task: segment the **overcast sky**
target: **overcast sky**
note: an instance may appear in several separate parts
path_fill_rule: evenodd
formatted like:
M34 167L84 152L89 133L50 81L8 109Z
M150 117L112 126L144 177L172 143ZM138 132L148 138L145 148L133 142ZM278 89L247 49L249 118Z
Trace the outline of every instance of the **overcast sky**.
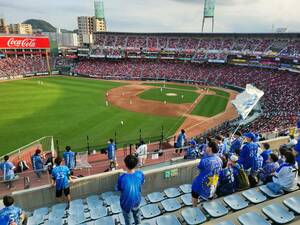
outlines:
M105 16L107 21L108 31L151 32L200 32L201 26L203 11L203 4L204 0L104 0L105 8ZM300 32L300 0L216 0L217 4L215 14L215 32L271 32L273 23L275 27L287 27L290 32ZM93 0L0 0L0 15L6 18L8 23L15 23L22 22L27 19L43 19L49 22L56 27L64 28L72 30L77 28L76 16L94 15ZM210 25L208 21L206 31L210 31Z

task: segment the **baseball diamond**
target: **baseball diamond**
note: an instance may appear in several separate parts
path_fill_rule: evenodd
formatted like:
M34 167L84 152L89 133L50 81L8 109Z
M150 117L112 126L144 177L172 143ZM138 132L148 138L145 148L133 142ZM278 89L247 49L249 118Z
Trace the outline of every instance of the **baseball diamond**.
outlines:
M69 144L79 149L86 145L86 136L89 135L90 146L104 145L109 138L114 136L116 131L120 141L132 140L138 136L140 128L145 137L156 137L163 125L167 136L173 135L181 128L189 128L191 121L195 124L203 122L199 127L200 131L212 127L209 117L219 114L213 112L205 118L201 113L192 112L203 100L207 94L214 95L217 91L203 91L203 89L188 85L153 83L123 81L119 82L109 81L104 81L82 78L60 77L47 77L45 78L36 78L0 83L0 103L3 108L0 112L1 137L5 138L6 142L0 142L1 155L5 154L42 136L52 133L61 146ZM229 118L234 118L236 114L231 116L225 112L220 111L220 123ZM160 96L160 85L169 87L163 89L164 94ZM229 90L230 95L234 98L235 93ZM59 122L56 118L63 118L63 122ZM167 96L168 92L177 96ZM208 112L214 108L209 106ZM233 107L228 104L229 109ZM163 104L166 99L167 104ZM214 105L213 99L211 105ZM190 114L199 115L199 117Z

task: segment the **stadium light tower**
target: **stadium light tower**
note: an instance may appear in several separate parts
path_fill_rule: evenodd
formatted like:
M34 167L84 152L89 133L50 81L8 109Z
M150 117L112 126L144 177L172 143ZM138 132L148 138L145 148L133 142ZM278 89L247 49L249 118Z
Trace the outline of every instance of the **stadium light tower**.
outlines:
M95 18L94 31L106 31L106 22L104 12L104 4L103 0L95 0L94 2Z
M204 6L204 10L202 24L202 33L204 30L205 20L211 18L212 20L212 33L214 30L214 18L215 6L216 0L205 0Z

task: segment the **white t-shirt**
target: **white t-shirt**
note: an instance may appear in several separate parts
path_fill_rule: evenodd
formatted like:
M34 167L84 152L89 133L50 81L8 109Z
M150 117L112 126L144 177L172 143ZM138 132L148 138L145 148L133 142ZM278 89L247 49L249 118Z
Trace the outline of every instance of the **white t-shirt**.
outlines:
M273 182L278 184L282 186L283 188L288 189L292 189L296 187L297 186L298 170L297 162L295 166L289 165L291 164L284 163L276 170L275 175L273 178Z
M140 158L142 156L147 156L147 145L145 144L141 145L140 145L136 151L136 152Z

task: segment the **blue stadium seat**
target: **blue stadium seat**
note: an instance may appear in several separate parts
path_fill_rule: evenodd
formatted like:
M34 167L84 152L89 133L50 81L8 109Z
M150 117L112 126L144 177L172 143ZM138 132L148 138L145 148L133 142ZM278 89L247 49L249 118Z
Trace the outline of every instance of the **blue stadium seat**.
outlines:
M144 197L141 197L140 207L147 205L147 203Z
M284 200L283 203L289 208L298 214L300 214L300 196L295 196Z
M100 206L99 204L99 206L95 208L91 208L90 211L91 219L95 220L107 216L107 208L103 206Z
M216 224L217 225L236 225L234 223L228 220L226 221L222 221Z
M227 214L228 214L228 210L219 200L215 200L213 201L205 202L203 203L203 207L205 210L210 216L215 218L223 216Z
M262 192L257 191L254 189L251 189L247 190L243 192L242 191L242 195L252 203L257 204L263 202L267 200L266 196L261 193Z
M273 205L269 205L263 208L262 209L263 213L269 217L270 219L276 223L281 224L285 224L290 222L295 218L294 214L290 212L280 205L278 204L271 204Z
M107 197L113 196L117 196L120 194L117 192L105 192L101 194L100 193L100 198L105 201Z
M48 220L55 220L63 218L65 214L65 211L63 210L59 211L57 210L53 210L55 211L51 211L48 215Z
M164 200L164 195L163 197L162 193L158 192L154 192L149 194L148 193L147 197L151 203L156 203L161 201Z
M224 201L228 206L234 210L240 210L247 207L249 205L247 201L242 197L238 194L233 194L235 195L230 195L225 197L224 200Z
M108 217L104 217L95 221L94 224L95 225L115 225L115 219L114 221L113 217L109 216Z
M181 224L178 220L174 215L164 215L166 216L162 216L156 219L158 220L156 221L157 225L181 225Z
M194 225L204 223L207 219L203 213L199 208L187 208L183 210L182 210L181 214L185 222L189 225Z
M68 225L74 225L83 223L87 220L86 219L83 211L77 211L77 213L70 214L67 219L67 221Z
M34 210L33 215L35 217L43 217L49 213L49 209L46 207L42 207L44 208L41 208Z
M282 192L277 194L270 190L267 186L268 185L264 185L259 187L260 191L261 191L269 197L274 198L278 197L284 194L283 190Z
M271 225L270 223L261 216L255 212L249 212L244 214L243 214L238 217L238 221L243 225Z
M170 212L175 211L181 208L181 206L175 198L170 198L172 199L167 199L162 201L161 203L163 207L166 212Z
M177 188L169 188L164 190L165 195L169 198L175 198L181 195L180 194L180 193Z
M31 225L42 224L44 222L44 218L42 217L36 217L32 216L28 218L27 225Z
M190 184L183 184L185 185L180 185L179 187L181 191L185 194L191 193L192 185Z
M141 207L141 212L144 218L148 219L151 218L156 217L161 214L161 212L157 205L153 204L148 204L148 205Z
M289 192L287 193L293 192L299 190L299 187L296 185L294 188L290 189L283 188L285 192Z
M192 197L190 193L186 194L185 194L181 196L180 197L184 205L188 206L192 206Z
M46 225L55 225L53 224L58 225L63 225L64 223L63 219L61 218L57 218L54 220L49 220L45 223L43 224Z
M113 214L117 214L122 212L122 209L120 205L120 201L115 201L117 202L113 202L110 206Z
M86 201L88 205L89 209L94 208L100 206L104 205L103 204L103 201L99 199L100 198L96 195L93 195L88 197L87 196Z
M109 206L115 202L119 202L120 200L120 196L114 195L110 196L108 196L104 201L108 206L109 204Z
M61 217L61 218L65 215L65 211L67 207L67 203L61 203L57 204L56 203L53 207L52 205L51 212L57 217Z

